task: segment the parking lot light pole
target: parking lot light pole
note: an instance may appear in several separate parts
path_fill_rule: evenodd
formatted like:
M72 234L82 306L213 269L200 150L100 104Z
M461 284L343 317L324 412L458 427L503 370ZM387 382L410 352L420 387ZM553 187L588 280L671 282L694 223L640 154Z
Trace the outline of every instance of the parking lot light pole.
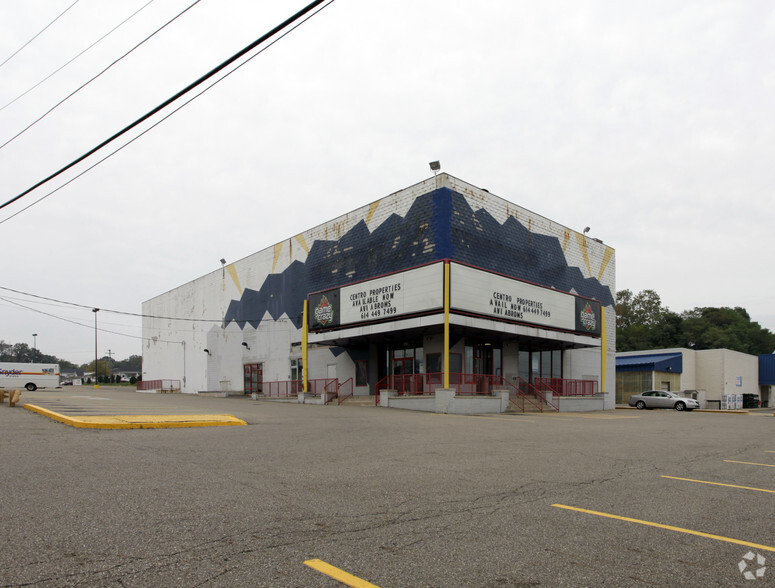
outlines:
M94 386L95 390L99 388L97 376L98 370L97 365L98 367L98 356L97 319L97 314L100 308L93 308L94 315L95 321L95 371L94 378L95 376Z

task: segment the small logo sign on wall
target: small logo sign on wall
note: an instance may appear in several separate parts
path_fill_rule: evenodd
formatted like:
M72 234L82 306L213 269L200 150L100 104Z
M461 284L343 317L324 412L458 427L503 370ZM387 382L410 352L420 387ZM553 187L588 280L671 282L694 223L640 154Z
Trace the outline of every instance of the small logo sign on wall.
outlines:
M576 331L579 332L599 335L601 332L601 304L597 301L576 297Z
M315 319L321 326L326 326L334 322L334 310L325 295L323 295L315 310Z
M311 309L309 315L309 327L312 329L320 329L333 327L339 325L339 290L335 289L320 293L310 295L309 300L309 308Z

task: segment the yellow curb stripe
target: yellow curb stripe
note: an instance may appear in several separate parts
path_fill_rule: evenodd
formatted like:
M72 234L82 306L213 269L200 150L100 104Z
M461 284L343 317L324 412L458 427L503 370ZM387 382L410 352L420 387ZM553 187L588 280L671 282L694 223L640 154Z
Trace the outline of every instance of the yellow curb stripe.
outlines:
M51 411L42 407L31 404L25 404L24 408L67 425L79 428L114 429L136 429L169 428L248 425L247 423L230 415L120 415L72 417Z
M380 588L375 585L350 574L319 559L313 559L302 562L306 565L348 586L355 588Z
M740 461L730 460L724 460L724 462L731 463L736 463L740 464L753 465L765 467L775 467L775 464L766 464L751 462Z
M627 517L580 508L557 504L553 504L554 507L595 515L608 518L620 520L682 533L744 546L767 551L775 552L775 547L759 544L722 536L658 523Z
M764 492L771 493L775 493L775 490L762 489L758 488L722 483L683 478L663 475L660 477L664 478L684 481L714 485L733 488Z

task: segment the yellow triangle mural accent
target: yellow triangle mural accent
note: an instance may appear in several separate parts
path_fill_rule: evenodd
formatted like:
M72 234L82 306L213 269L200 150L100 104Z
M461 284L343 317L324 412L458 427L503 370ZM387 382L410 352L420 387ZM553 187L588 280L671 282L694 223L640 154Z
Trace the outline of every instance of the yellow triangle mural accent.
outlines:
M295 238L297 241L302 247L307 254L309 254L309 248L307 244L303 234L298 234Z
M575 234L585 263L588 270L588 275L592 276L587 247L586 238L585 236L576 232Z
M282 241L274 246L274 257L272 269L272 273L274 273L279 257L282 251L283 245Z
M241 296L243 292L237 273L236 269L234 264L230 264L225 268L227 269Z
M370 222L379 205L379 201L378 201L371 204L365 220L367 227Z
M598 282L602 279L603 274L608 264L612 258L614 253L614 249L608 246L605 251L603 259L601 265L600 271L598 275Z

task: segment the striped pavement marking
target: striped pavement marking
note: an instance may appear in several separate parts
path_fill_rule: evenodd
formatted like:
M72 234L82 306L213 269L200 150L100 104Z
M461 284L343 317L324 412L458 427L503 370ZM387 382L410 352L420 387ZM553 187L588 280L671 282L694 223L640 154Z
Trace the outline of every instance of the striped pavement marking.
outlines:
M771 490L737 485L707 481L662 475L662 478L706 484L732 488L771 493L775 494L775 490Z
M753 465L765 467L775 467L775 464L767 464L751 462L740 461L732 460L724 460L724 462L729 463L735 463L749 465Z
M304 564L344 584L353 588L379 588L379 587L331 565L319 559L304 560Z
M664 524L607 513L559 504L553 504L552 506L563 509L629 522L663 529L672 531L701 537L767 551L775 552L775 547L722 536Z

